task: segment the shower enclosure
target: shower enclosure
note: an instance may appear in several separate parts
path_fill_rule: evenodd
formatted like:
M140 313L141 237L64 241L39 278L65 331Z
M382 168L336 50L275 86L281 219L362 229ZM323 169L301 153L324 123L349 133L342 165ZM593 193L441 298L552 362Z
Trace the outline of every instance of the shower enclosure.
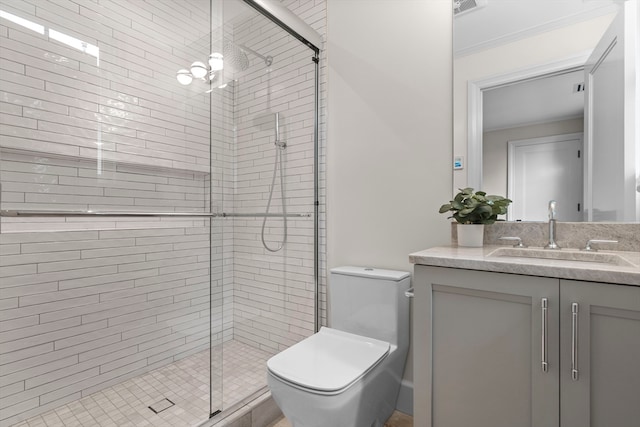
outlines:
M296 30L305 26L269 0L86 0L0 0L0 425L114 425L191 426L236 409L266 390L266 359L314 332L318 328L318 44Z

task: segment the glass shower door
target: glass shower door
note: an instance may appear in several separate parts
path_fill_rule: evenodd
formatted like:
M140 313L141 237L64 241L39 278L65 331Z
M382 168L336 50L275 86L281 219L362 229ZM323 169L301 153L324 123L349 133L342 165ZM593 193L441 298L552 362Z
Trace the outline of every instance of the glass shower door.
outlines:
M215 219L222 224L224 271L223 283L224 305L222 366L224 395L222 410L233 410L266 390L266 362L272 355L313 334L315 310L314 257L314 151L316 72L315 52L295 37L241 0L222 1L224 18L220 28L214 28L212 39L212 54L221 54L225 67L215 75L212 94L217 106L212 115L212 148L222 150L213 155L214 170L222 174L222 195L213 201L225 215Z
M209 371L220 350L210 344L221 335L222 292L215 287L222 281L221 228L212 216L212 184L218 184L212 173L211 122L212 102L210 93L176 83L176 71L209 54L212 17L210 0L187 0L180 2L123 2L106 0L99 2L0 0L0 176L2 185L0 199L0 380L4 389L0 405L0 425L14 425L38 418L87 425L138 423L192 425L207 418L220 404L220 384L220 375Z

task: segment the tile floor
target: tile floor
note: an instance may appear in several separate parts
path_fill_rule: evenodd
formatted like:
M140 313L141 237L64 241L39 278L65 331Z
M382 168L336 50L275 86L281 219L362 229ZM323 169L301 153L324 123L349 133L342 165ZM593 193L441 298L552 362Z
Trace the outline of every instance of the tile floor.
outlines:
M413 419L411 416L398 411L395 411L385 424L384 427L413 427ZM285 418L281 418L268 427L291 427L291 425Z
M188 427L196 425L209 417L209 382L210 364L209 351L206 350L137 377L131 379L17 424L13 427L86 427L90 426L111 427ZM236 341L224 342L222 355L223 373L222 384L224 398L222 402L222 409L227 408L266 385L266 362L270 354ZM156 414L148 407L165 399L169 399L174 405ZM214 377L214 389L219 390L220 381ZM164 402L166 407L170 403Z

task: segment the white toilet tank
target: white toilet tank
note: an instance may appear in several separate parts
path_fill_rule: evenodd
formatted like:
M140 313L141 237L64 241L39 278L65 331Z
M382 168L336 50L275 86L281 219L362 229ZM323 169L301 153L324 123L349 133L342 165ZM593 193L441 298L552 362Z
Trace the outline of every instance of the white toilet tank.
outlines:
M362 267L349 267L337 267L331 270L329 285L329 327L343 331L384 341L397 346L402 349L407 347L409 342L409 299L404 295L410 286L410 274L406 272Z

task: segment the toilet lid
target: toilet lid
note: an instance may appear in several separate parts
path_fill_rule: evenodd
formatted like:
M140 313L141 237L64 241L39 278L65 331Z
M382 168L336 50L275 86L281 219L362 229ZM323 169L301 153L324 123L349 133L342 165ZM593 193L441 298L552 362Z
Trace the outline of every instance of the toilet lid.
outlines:
M328 392L340 390L352 384L370 370L389 353L390 345L386 342L377 340L329 328L323 327L319 332L276 355L268 360L267 365L271 373L285 380L305 388L319 391Z

